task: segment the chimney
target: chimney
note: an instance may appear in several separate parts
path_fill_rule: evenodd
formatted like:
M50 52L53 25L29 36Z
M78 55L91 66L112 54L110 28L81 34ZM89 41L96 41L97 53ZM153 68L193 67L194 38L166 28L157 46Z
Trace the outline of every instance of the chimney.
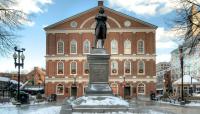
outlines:
M103 0L99 0L98 2L98 6L103 6Z

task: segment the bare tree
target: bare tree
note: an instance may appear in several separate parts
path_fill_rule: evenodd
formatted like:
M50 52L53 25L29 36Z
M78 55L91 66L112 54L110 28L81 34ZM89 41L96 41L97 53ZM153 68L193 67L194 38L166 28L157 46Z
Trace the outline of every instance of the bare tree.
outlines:
M24 12L14 9L9 8L17 2L14 0L0 0L0 55L7 55L13 48L13 47L17 45L17 33L16 35L17 30L19 30L23 24L23 22L27 21L27 16Z
M174 28L179 34L182 39L184 39L185 46L186 48L190 48L190 52L199 42L200 38L200 5L199 0L176 0L179 2L179 6L177 6L176 14L177 14L175 19L173 21Z

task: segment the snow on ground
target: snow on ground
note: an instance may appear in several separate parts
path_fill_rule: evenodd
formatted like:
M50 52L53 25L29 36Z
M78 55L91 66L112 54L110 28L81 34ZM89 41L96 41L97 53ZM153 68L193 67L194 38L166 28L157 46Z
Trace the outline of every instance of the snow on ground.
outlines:
M129 103L122 99L118 97L110 96L84 96L82 97L81 97L75 100L72 104L73 105L78 105L76 104L83 105L121 105L128 106L129 104Z
M51 106L53 107L40 108L42 109L35 110L27 114L59 114L61 109L61 106Z
M176 103L172 102L171 103L169 102L159 101L159 103L169 104L178 106L182 106L180 104L180 102L174 102ZM196 106L200 107L200 103L198 102L192 102L184 105L185 106Z
M139 113L127 112L115 112L101 113L82 113L78 112L80 113L76 112L72 113L73 114L169 114L165 112L160 112L152 110L148 110L148 112L142 113L143 112Z
M81 113L75 112L71 114L132 114L134 113L126 112L113 112L109 113L111 112L107 113Z
M34 105L36 106L31 105L27 106L28 105L24 106L22 105L21 107L17 107L13 105L15 107L0 107L0 114L59 114L61 109L61 106L47 106L49 105L43 106L45 105L41 106L43 105Z

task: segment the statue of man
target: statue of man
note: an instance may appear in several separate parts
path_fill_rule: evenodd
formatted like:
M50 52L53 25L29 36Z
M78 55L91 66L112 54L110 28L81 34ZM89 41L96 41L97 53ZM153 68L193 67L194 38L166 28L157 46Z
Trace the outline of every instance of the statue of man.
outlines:
M95 19L97 23L96 25L95 32L95 36L96 36L95 40L94 47L97 48L97 44L98 40L101 40L101 47L99 48L103 48L104 44L104 40L106 39L107 28L106 25L107 17L104 13L104 9L101 7L98 14L96 15Z

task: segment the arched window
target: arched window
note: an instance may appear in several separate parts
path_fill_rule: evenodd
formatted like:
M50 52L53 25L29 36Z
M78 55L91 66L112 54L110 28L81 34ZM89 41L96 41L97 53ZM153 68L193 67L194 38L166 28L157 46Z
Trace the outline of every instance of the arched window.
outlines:
M116 40L112 40L111 43L111 54L118 54L118 42Z
M140 94L144 95L145 93L145 85L143 83L139 83L141 84L138 84L138 94Z
M118 74L118 65L117 61L112 61L111 64L111 74Z
M64 54L64 42L61 40L60 39L57 43L57 54Z
M61 61L60 60L57 64L57 74L64 74L64 63Z
M144 61L139 61L138 64L138 73L140 74L144 74L145 70L145 66Z
M124 43L124 54L131 54L131 42L128 40L127 39Z
M71 73L72 74L77 74L77 62L73 61L72 61L70 65Z
M144 54L144 41L143 40L139 40L137 44L137 50L139 54Z
M70 53L72 54L76 54L77 52L77 41L76 40L72 40L70 44Z
M85 40L83 44L83 53L87 54L90 53L90 41L89 40Z
M129 61L125 61L124 64L124 73L127 74L131 74L131 62Z
M84 67L83 65L84 70L84 74L88 74L89 72L89 64L86 62L84 62Z
M64 95L64 85L60 84L59 83L56 87L56 94L59 95Z

